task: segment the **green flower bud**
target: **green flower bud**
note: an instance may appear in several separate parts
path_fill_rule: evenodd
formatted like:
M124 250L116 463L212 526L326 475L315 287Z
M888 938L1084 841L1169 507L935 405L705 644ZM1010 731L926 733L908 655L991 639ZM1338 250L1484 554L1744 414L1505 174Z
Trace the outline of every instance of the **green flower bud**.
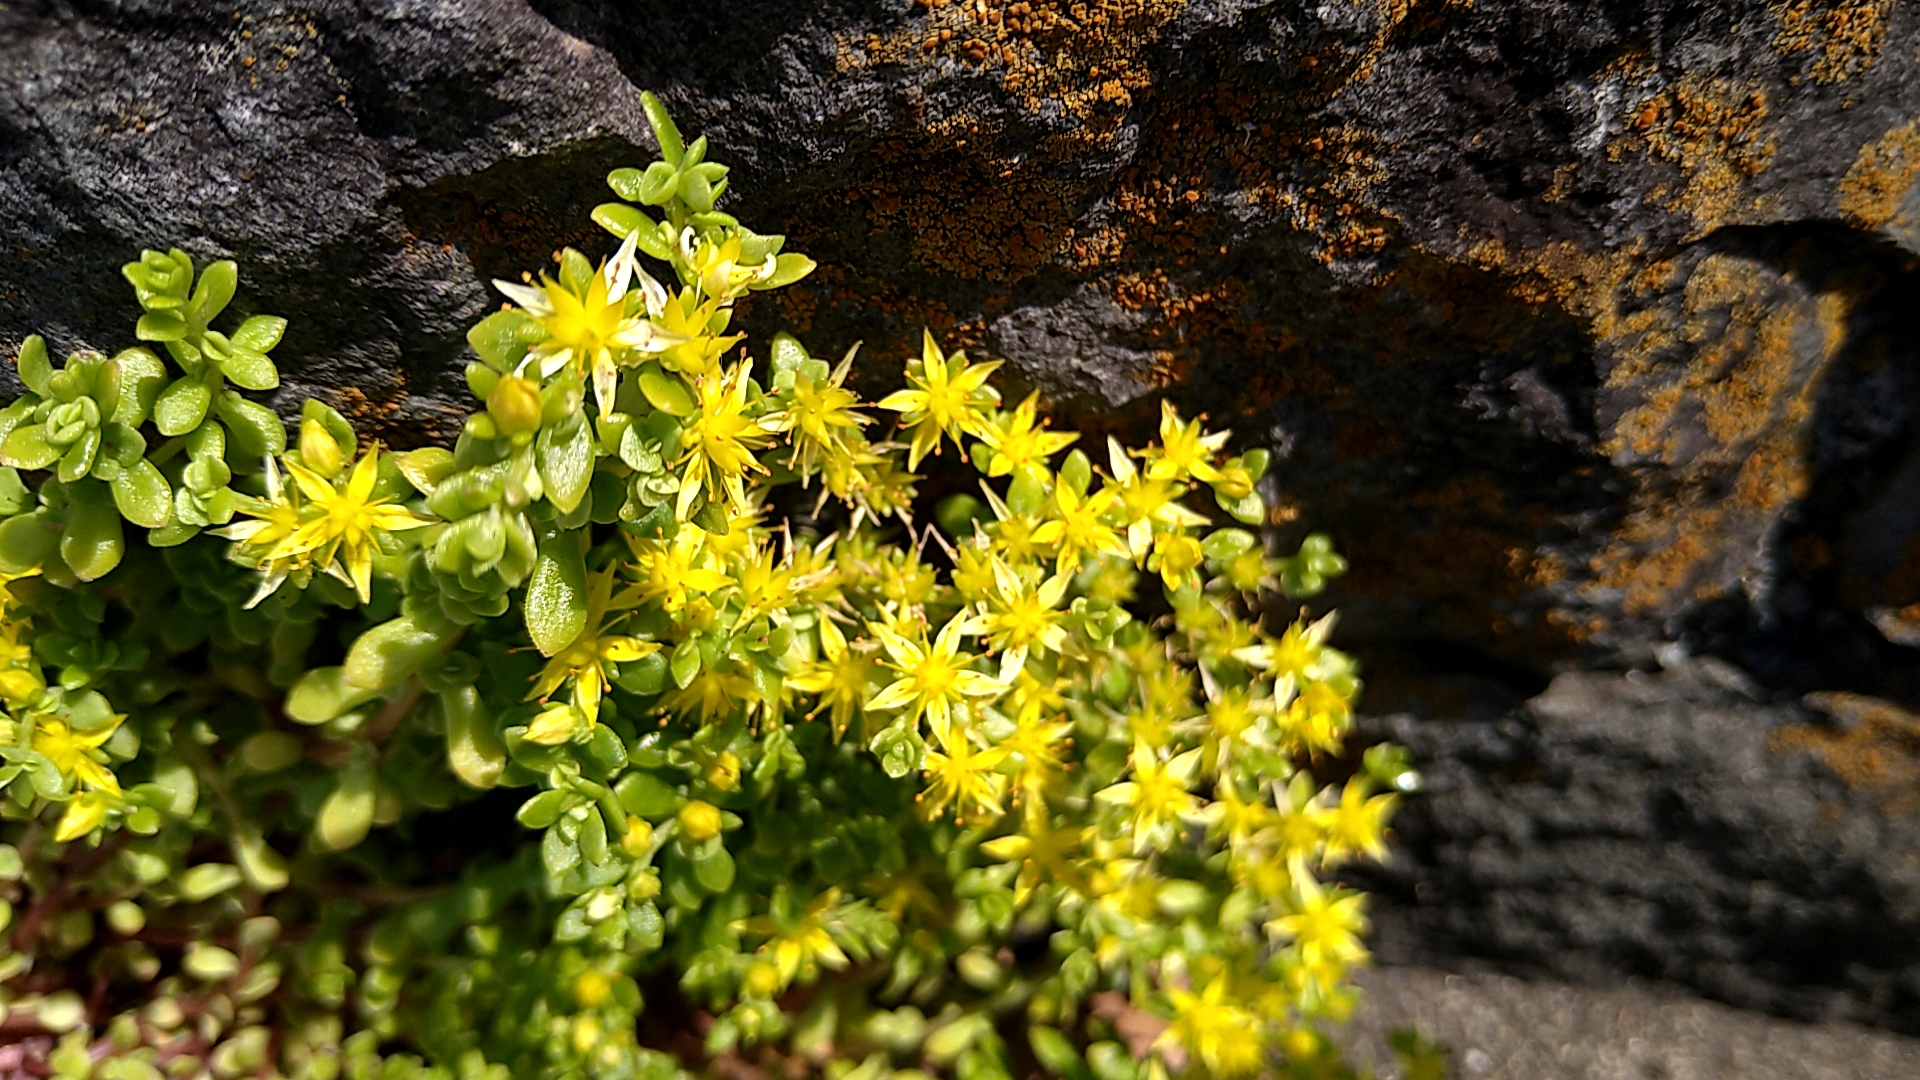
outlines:
M486 398L488 412L493 418L499 435L507 437L522 434L531 434L539 430L542 422L543 403L539 384L522 376L509 374L499 378Z
M302 464L319 475L330 479L339 474L345 463L345 457L339 444L320 421L311 417L302 418L298 444L298 451Z

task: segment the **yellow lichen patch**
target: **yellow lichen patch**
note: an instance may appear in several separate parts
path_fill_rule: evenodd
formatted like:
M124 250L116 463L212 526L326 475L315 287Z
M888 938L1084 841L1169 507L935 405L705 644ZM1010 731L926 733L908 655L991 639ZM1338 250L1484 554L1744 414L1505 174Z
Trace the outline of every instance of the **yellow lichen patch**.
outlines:
M1777 145L1764 126L1771 109L1765 91L1758 86L1690 74L1649 94L1659 84L1656 73L1635 68L1613 75L1645 95L1630 115L1627 133L1607 146L1610 159L1618 161L1631 155L1644 155L1677 166L1682 178L1679 186L1661 185L1648 194L1652 202L1686 213L1696 221L1695 236L1764 208L1763 199L1752 192L1751 181L1768 168Z
M1819 53L1810 70L1814 78L1823 83L1839 82L1872 66L1884 47L1893 0L1791 0L1772 8L1780 27L1773 40L1773 47L1782 57L1813 50Z
M1678 304L1653 304L1616 324L1621 362L1609 373L1607 388L1638 399L1617 418L1603 449L1625 468L1656 466L1665 482L1634 495L1628 516L1590 566L1596 589L1619 590L1626 612L1667 610L1677 601L1713 598L1736 586L1752 568L1754 540L1787 504L1806 495L1809 479L1804 449L1822 376L1841 350L1853 295L1845 286L1795 301L1778 280L1750 262L1715 253L1703 259L1687 278Z
M1840 210L1849 220L1869 228L1881 228L1901 217L1901 202L1920 180L1920 119L1916 119L1889 131L1880 138L1865 145L1840 184ZM1920 227L1920 222L1912 222L1911 227Z
M1920 739L1920 717L1882 699L1844 692L1818 692L1806 695L1804 701L1810 708L1834 717L1839 729L1814 725L1791 725L1775 731L1769 739L1770 748L1778 752L1801 750L1816 753L1849 787L1880 795L1882 812L1893 813L1920 811Z

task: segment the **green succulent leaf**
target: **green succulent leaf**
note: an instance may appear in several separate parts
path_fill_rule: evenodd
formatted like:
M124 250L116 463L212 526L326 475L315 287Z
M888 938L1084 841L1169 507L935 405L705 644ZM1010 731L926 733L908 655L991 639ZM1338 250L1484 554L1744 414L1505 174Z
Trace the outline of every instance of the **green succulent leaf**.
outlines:
M548 499L564 513L570 513L578 506L588 490L593 474L595 447L591 429L579 413L567 421L542 428L537 443L537 462Z
M53 372L44 340L39 334L30 335L23 341L16 359L18 371L22 382L34 393L42 397L49 396L49 385Z
M507 761L506 747L484 702L475 687L465 686L446 691L439 695L446 731L448 765L461 782L475 789L486 790L497 784Z
M190 329L186 321L179 313L169 310L152 310L141 316L136 325L136 335L141 341L160 342L175 342L187 337Z
M37 424L18 426L0 444L0 465L16 469L31 470L47 468L60 458L62 452L48 442L44 426Z
M256 461L269 455L282 454L286 448L286 430L280 418L270 410L244 398L232 391L224 391L215 401L216 410L236 451L245 458Z
M527 587L525 603L525 621L530 638L543 656L553 656L572 642L585 630L588 607L586 573L578 539L573 534L562 532L551 535L540 542L535 566Z
M315 836L324 847L333 851L342 851L355 847L365 839L373 824L377 800L376 782L372 770L364 766L355 766L343 771L335 788L322 805L315 824Z
M126 519L145 528L156 529L166 526L172 518L173 498L171 489L159 470L146 460L142 459L130 467L123 469L110 484L115 504Z
M367 690L377 690L395 686L414 674L451 642L458 629L443 623L437 625L417 613L409 613L375 626L359 636L349 649L343 672L344 683Z
M238 348L262 354L270 352L280 341L288 324L286 319L277 316L255 315L246 319L230 337L231 344Z
M664 162L671 166L679 165L685 152L681 134L657 96L650 91L643 91L641 98L642 107L654 135Z
M263 391L275 388L280 384L275 364L263 353L242 347L230 348L220 364L221 371L234 383L248 390Z
M62 532L59 526L41 512L17 514L0 523L0 571L9 574L22 574L40 567L49 559L56 555Z
M314 725L328 722L378 696L378 689L360 686L347 681L345 668L340 665L309 669L292 687L284 703L284 711L289 718L303 724Z
M124 538L121 516L104 484L94 481L87 481L69 486L70 500L65 529L58 545L62 559L81 581L92 581L103 577L119 565L124 553Z
M236 264L230 260L221 260L209 264L203 271L189 303L194 318L203 327L224 310L231 301L237 288L238 272Z
M172 437L183 435L198 428L205 419L212 400L212 392L206 384L192 377L185 377L174 381L158 394L153 409L154 421L161 434Z

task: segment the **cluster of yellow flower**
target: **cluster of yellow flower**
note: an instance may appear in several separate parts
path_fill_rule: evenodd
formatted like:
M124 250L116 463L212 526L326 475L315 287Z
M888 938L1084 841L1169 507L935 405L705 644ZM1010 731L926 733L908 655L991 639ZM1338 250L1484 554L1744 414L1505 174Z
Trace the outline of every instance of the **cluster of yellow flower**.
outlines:
M37 794L66 804L53 836L58 843L72 841L96 829L119 803L123 793L103 746L119 731L125 716L114 713L98 693L50 691L30 642L31 620L11 588L15 583L38 576L32 571L20 574L0 574L0 700L6 709L0 716L0 776L9 781L25 772Z

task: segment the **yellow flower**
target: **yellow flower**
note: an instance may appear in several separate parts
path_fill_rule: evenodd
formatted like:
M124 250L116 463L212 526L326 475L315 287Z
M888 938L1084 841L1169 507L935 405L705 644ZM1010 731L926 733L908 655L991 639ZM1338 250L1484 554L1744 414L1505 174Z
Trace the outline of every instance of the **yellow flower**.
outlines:
M69 842L89 833L103 824L109 811L115 808L120 802L118 790L110 791L98 790L82 793L69 801L56 828L54 840L61 843Z
M1325 648L1325 642L1334 628L1336 616L1332 613L1310 624L1300 621L1291 624L1278 641L1266 640L1259 644L1235 650L1232 655L1257 668L1277 676L1291 676L1297 681L1324 678L1326 673L1323 658L1332 651Z
M1007 780L995 771L1009 754L1004 745L982 750L976 749L969 734L962 733L949 741L946 754L930 748L926 753L924 770L929 780L928 786L916 798L921 804L921 812L931 819L938 817L950 804L955 807L956 822L998 818L1005 813L999 799Z
M787 465L798 473L804 488L823 459L846 459L851 451L843 441L843 433L858 434L861 426L871 422L867 416L854 410L860 403L858 396L843 387L854 355L851 350L826 381L817 384L805 370L795 371L786 421L793 440L794 450Z
M1014 566L1025 566L1043 561L1053 552L1052 544L1038 539L1041 529L1048 523L1033 515L1016 514L992 490L983 486L984 493L996 519L980 526L989 538L996 553Z
M1329 682L1316 680L1306 683L1292 699L1282 715L1279 726L1282 740L1290 750L1336 752L1351 719L1351 707L1347 696ZM1292 683L1290 677L1282 683Z
M735 558L729 582L737 588L740 608L735 625L742 626L762 616L784 615L794 601L794 578L789 562L779 557L763 535L735 529L729 536L744 533L750 537L750 548Z
M787 684L799 692L819 695L819 702L808 716L809 720L823 709L829 709L834 740L838 742L867 696L876 662L863 642L850 645L834 621L822 613L817 619L821 658L812 662L804 669L786 680Z
M720 373L705 374L696 381L698 412L687 420L680 436L687 451L675 466L685 465L676 513L683 521L703 491L716 501L724 497L730 510L743 513L750 511L742 477L749 471L766 472L752 452L766 445L785 420L776 413L755 419L746 416L751 360Z
M1167 987L1167 996L1173 1011L1173 1021L1158 1041L1178 1045L1204 1066L1208 1073L1221 1078L1251 1075L1259 1071L1266 1052L1258 1016L1227 997L1228 977L1216 974L1198 995L1179 987Z
M1056 546L1056 570L1061 573L1069 573L1078 567L1083 557L1101 553L1125 556L1129 551L1118 533L1103 521L1106 514L1115 507L1117 500L1113 492L1105 488L1089 496L1083 496L1063 482L1055 487L1053 516L1032 534L1034 544Z
M1001 651L1001 682L1010 683L1023 669L1030 651L1038 649L1041 654L1060 651L1067 645L1068 635L1062 621L1066 613L1057 608L1070 582L1069 575L1057 574L1035 586L1026 582L1002 560L994 558L991 563L995 586L980 607L978 625L990 646Z
M981 850L996 861L1020 863L1015 882L1015 903L1022 906L1035 890L1043 886L1056 885L1086 894L1089 885L1083 862L1085 841L1090 829L1070 826L1054 828L1043 804L1035 803L1024 818L1021 832L981 844Z
M755 987L765 996L771 996L799 980L810 982L817 977L821 968L834 971L844 970L852 962L834 938L833 931L839 929L843 920L835 917L841 894L839 888L832 888L817 896L798 919L787 925L770 915L761 915L735 923L735 928L749 934L764 936L768 939L756 949L757 962L767 964L773 976L771 987Z
M1289 904L1290 913L1271 920L1266 928L1279 939L1292 941L1297 947L1303 960L1310 966L1326 963L1351 964L1368 955L1358 939L1368 930L1368 922L1362 911L1365 896L1348 890L1322 888L1311 875L1296 872L1295 890Z
M1147 472L1154 478L1176 480L1190 478L1210 482L1220 480L1222 475L1212 466L1213 455L1229 440L1230 432L1206 434L1199 419L1184 424L1171 404L1162 400L1159 448L1149 448L1146 454L1150 461Z
M660 644L608 632L623 616L608 620L613 598L614 570L611 566L589 578L588 605L584 627L575 639L547 660L527 698L545 700L564 684L572 684L572 701L589 729L597 723L600 703L611 682L610 672L615 664L636 661L659 650ZM549 740L554 743L564 741L571 731ZM530 729L528 740L545 743L549 739L535 739Z
M300 526L276 541L263 557L263 566L278 572L283 565L320 568L355 588L363 604L370 601L372 559L378 539L386 533L423 527L434 523L393 502L392 496L372 496L378 472L378 445L371 446L349 474L330 482L289 458L284 462L303 500L299 507ZM285 503L271 503L242 508L242 512L267 521L265 532L272 532L285 523ZM257 533L244 542L257 547L262 541Z
M37 569L19 574L0 573L0 699L15 707L26 706L46 686L31 646L22 636L30 629L30 621L24 613L14 610L16 602L8 586L11 582L39 574Z
M777 270L775 258L765 258L757 265L749 266L741 263L742 245L738 236L734 234L718 245L703 238L696 243L693 227L689 226L680 234L681 261L702 293L723 303L733 299L752 285L770 278Z
M967 698L993 698L1004 692L1005 686L990 676L969 669L975 657L960 651L961 638L976 631L972 622L962 613L949 620L931 643L912 641L885 625L871 622L867 625L891 658L886 664L900 675L866 706L875 712L909 706L909 722L924 717L939 745L950 746L952 709Z
M960 538L955 546L950 582L960 601L970 605L984 602L995 583L994 565L1002 561L992 552L992 546L982 534Z
M1364 854L1379 861L1385 861L1387 853L1384 837L1386 816L1390 815L1397 801L1395 795L1387 794L1367 798L1365 782L1357 776L1347 781L1337 807L1322 812L1319 816L1326 833L1326 844L1323 860L1329 864L1344 860L1354 854Z
M899 390L878 402L877 407L902 413L901 425L914 428L907 468L912 472L926 455L935 449L943 433L958 444L961 433L982 437L990 426L981 408L999 403L998 392L986 384L987 377L1003 363L999 361L970 364L962 351L944 357L929 330L924 332L922 359L908 364L906 376L912 388Z
M697 715L703 725L717 722L737 714L744 709L778 704L761 701L751 680L742 675L722 673L704 667L685 688L669 690L659 701L660 708L680 717Z
M995 745L1008 751L1015 764L1014 777L1020 793L1038 799L1047 786L1066 769L1065 757L1066 747L1061 745L1074 725L1063 720L1047 721L1039 708L1024 708L1016 716L1014 730Z
M713 328L722 307L721 301L713 298L702 300L692 288L686 288L676 297L668 300L653 318L657 326L679 340L660 353L659 360L664 368L693 377L704 375L714 369L724 351L740 340L745 335L722 335Z
M1136 561L1144 559L1150 549L1155 525L1177 529L1207 525L1207 518L1184 507L1178 501L1185 487L1169 478L1152 476L1137 469L1127 451L1109 436L1108 447L1114 482L1106 488L1116 493L1128 523L1126 533L1129 552Z
M495 279L494 285L548 333L546 339L530 349L522 366L535 365L543 379L571 364L592 381L602 414L611 407L620 365L632 362L632 356L655 354L682 340L680 335L663 331L649 320L645 312L628 315L627 291L637 274L654 309L664 300L664 290L636 266L635 254L636 235L628 237L615 256L587 281L585 292L577 294L565 284L544 274L538 287Z
M1158 571L1169 591L1200 585L1197 571L1204 561L1204 554L1201 543L1196 539L1183 533L1162 533L1156 538L1153 552L1149 560L1149 568Z
M1132 811L1129 827L1135 851L1142 851L1172 838L1182 818L1198 813L1199 800L1187 790L1199 770L1200 750L1188 751L1163 764L1148 744L1137 742L1132 753L1132 778L1097 792L1096 799L1128 808Z
M628 536L628 544L635 560L632 566L638 581L627 591L632 595L622 598L635 604L658 601L668 613L679 612L692 597L714 592L732 583L730 576L711 567L712 559L704 552L709 535L698 529L678 529L670 541L640 539Z
M988 447L986 475L993 477L1009 475L1017 469L1044 469L1047 459L1078 439L1078 433L1056 433L1047 431L1036 418L1038 394L1035 390L1011 412L1000 415L979 434L981 442Z
M1249 687L1229 687L1211 694L1206 709L1206 731L1203 743L1206 766L1212 771L1224 770L1241 747L1265 743L1257 727L1273 710L1271 699L1257 698Z
M235 541L239 546L238 555L261 571L262 580L246 607L251 608L273 593L289 575L305 569L310 562L302 552L273 557L269 556L298 531L303 522L302 507L298 488L289 488L284 484L277 461L267 456L264 470L267 498L263 500L248 497L238 510L254 520L237 521L211 533Z
M73 730L66 722L50 716L42 716L35 721L31 746L34 751L46 756L73 787L84 784L93 789L118 795L121 790L113 773L101 760L105 755L98 750L114 733L125 719L124 715L115 715L108 724L97 730L83 733Z
M1235 785L1224 778L1216 787L1216 799L1206 807L1206 813L1211 828L1226 838L1229 847L1237 849L1278 824L1280 818L1273 808L1257 798L1250 802L1242 799Z

